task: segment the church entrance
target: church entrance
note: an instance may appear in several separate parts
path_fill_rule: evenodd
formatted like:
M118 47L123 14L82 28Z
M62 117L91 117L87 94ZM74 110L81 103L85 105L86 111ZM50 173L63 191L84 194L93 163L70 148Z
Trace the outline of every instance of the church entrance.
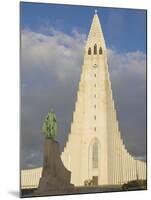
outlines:
M93 176L92 179L93 185L98 185L98 176Z

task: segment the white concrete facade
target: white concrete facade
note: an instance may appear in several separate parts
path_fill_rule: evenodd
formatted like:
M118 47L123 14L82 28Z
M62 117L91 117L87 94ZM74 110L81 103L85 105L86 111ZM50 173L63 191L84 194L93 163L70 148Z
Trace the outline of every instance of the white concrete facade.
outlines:
M94 176L97 177L99 185L112 184L120 184L131 180L140 179L146 179L146 163L140 160L136 160L128 153L122 140L120 133L113 99L110 79L107 61L107 51L104 38L99 19L97 14L95 14L92 23L85 49L84 60L77 96L77 100L75 106L75 110L73 114L73 120L67 142L61 157L64 164L71 172L71 182L77 186L84 185L84 181L88 179L92 179Z
M41 178L42 171L42 167L39 168L29 169L27 169L21 170L21 189L25 189L36 188L38 187L40 176Z

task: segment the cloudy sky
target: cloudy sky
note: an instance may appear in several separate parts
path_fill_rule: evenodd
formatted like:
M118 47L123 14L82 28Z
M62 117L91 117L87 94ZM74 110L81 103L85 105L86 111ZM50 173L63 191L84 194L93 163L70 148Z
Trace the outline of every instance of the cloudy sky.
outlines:
M21 70L21 162L21 168L29 168L41 166L43 157L43 136L41 131L44 118L52 107L55 112L57 117L58 127L58 132L57 139L60 143L60 150L63 150L71 124L74 108L83 59L84 48L94 13L94 7L71 6L45 4L25 3L21 3ZM97 8L99 17L101 22L108 51L108 61L113 93L121 134L128 151L134 156L142 159L146 157L146 12L141 10L103 8Z

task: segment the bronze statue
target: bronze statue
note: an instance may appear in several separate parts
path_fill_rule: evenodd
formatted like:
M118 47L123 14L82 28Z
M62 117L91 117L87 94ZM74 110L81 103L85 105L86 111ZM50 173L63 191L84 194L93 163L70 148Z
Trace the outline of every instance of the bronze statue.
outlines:
M42 130L45 136L44 151L44 157L42 175L39 181L39 184L37 190L35 191L35 195L48 195L61 194L65 194L69 192L73 192L74 185L70 183L71 176L71 172L66 169L63 164L60 156L59 145L59 144L55 139L57 128L56 116L54 112L52 111L47 114L43 125Z
M50 113L49 111L44 121L44 123L42 129L43 132L46 138L49 138L54 140L56 135L57 129L56 116L54 112L52 110Z

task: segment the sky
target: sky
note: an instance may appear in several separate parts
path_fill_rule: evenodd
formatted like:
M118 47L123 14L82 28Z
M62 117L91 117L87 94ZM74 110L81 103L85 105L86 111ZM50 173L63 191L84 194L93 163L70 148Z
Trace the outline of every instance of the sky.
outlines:
M57 140L60 144L60 151L62 151L68 135L75 105L83 58L84 48L94 13L95 7L50 4L30 3L24 3L22 2L20 6L20 21L21 43L21 66L20 70L21 80L21 168L31 168L41 166L43 157L43 142L42 125L45 117L52 107L57 117L58 127ZM134 156L141 159L145 159L146 155L146 10L107 8L97 7L98 13L102 27L108 51L108 60L110 76L112 84L113 95L121 134L128 151Z

